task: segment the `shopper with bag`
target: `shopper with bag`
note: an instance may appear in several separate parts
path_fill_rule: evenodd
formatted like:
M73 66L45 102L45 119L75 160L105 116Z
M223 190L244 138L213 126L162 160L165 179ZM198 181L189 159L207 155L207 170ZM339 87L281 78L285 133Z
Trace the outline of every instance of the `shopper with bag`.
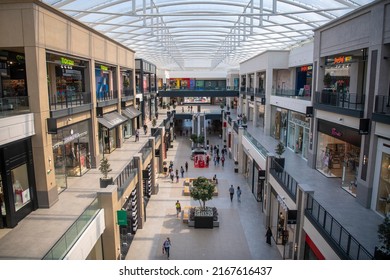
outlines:
M165 254L167 254L167 258L168 260L170 256L170 252L171 242L169 237L166 237L168 238L164 241L162 249L163 250L163 254L167 253Z

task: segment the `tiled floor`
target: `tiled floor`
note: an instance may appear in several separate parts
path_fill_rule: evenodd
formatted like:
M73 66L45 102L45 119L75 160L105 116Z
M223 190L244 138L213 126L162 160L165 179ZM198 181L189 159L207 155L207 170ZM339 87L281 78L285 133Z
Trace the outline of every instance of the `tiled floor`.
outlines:
M260 204L256 201L242 175L234 173L234 168L232 160L227 160L224 167L220 165L216 166L212 163L208 168L194 168L193 163L190 159L190 141L188 137L178 137L174 143L174 148L168 151L168 161L172 159L174 163L174 169L179 168L188 161L189 169L184 178L179 179L179 183L172 183L169 178L159 177L159 193L151 198L147 207L147 218L144 228L137 231L126 258L142 260L147 259L156 260L165 259L166 255L162 255L162 244L166 238L170 237L172 244L170 259L179 259L183 260L200 259L220 260L235 259L249 260L254 259L282 259L275 244L270 247L265 241L265 232ZM193 201L190 197L182 195L183 183L185 178L204 176L211 179L215 173L219 179L218 186L218 196L207 202L206 205L218 207L220 226L212 229L196 229L183 223L180 218L176 218L175 201L179 200L183 208L190 205L195 206L199 205L198 201ZM237 201L237 196L231 203L228 190L231 184L241 187L242 191L241 203ZM222 145L221 139L214 137L209 142L214 145Z

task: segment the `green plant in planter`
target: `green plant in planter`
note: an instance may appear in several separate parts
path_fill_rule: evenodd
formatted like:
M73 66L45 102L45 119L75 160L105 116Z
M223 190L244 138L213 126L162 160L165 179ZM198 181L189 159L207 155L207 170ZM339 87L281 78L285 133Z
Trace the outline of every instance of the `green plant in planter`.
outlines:
M330 73L327 73L324 75L323 82L326 87L330 87L332 80Z
M215 185L206 178L204 177L197 177L192 183L193 186L190 189L190 195L194 200L198 200L202 209L206 209L206 201L210 200L213 198L213 194L215 190Z
M225 106L222 102L220 105L221 110L222 108L223 110Z
M275 149L275 153L277 154L280 159L282 155L285 151L285 147L283 143L282 142L278 142L278 143Z
M130 82L129 78L125 77L124 78L123 83L123 87L126 88L128 88L130 86Z
M152 122L152 126L155 127L157 122L155 117L154 119L153 117Z
M383 223L378 226L378 236L380 243L381 241L381 246L377 249L379 250L390 258L390 220L389 216L386 216L383 222Z
M104 188L113 183L113 178L111 177L109 178L107 174L113 170L110 168L110 164L108 161L108 159L103 156L103 157L100 162L99 170L102 174L103 176L104 177L100 178L100 187L103 188Z
M103 157L100 162L99 170L102 174L103 175L103 179L107 179L108 177L108 173L112 171L112 169L110 167L110 162L109 164L108 159L103 156Z

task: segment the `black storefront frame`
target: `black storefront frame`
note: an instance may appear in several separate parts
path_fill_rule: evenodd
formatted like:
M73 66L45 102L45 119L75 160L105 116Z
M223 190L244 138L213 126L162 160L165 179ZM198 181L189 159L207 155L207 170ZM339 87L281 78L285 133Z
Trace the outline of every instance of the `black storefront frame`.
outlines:
M4 200L6 214L4 218L2 214L1 215L2 222L4 227L13 228L24 218L33 211L38 208L36 187L34 170L31 137L23 140L13 142L5 145L0 148L0 159L4 164L0 170L2 179ZM15 208L15 198L12 183L12 179L11 170L23 165L26 164L27 170L27 175L30 192L30 201L24 205L17 212Z

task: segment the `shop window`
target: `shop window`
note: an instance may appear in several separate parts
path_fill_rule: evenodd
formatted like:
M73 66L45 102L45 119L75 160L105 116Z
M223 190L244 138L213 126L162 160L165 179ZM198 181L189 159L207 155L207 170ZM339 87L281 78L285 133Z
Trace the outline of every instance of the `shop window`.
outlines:
M382 153L382 156L380 168L379 182L376 209L380 214L386 215L390 213L390 154L384 153Z
M20 166L11 170L11 177L14 195L15 210L17 211L29 202L31 201L30 192L30 190L28 178L27 166L28 165L24 164Z

